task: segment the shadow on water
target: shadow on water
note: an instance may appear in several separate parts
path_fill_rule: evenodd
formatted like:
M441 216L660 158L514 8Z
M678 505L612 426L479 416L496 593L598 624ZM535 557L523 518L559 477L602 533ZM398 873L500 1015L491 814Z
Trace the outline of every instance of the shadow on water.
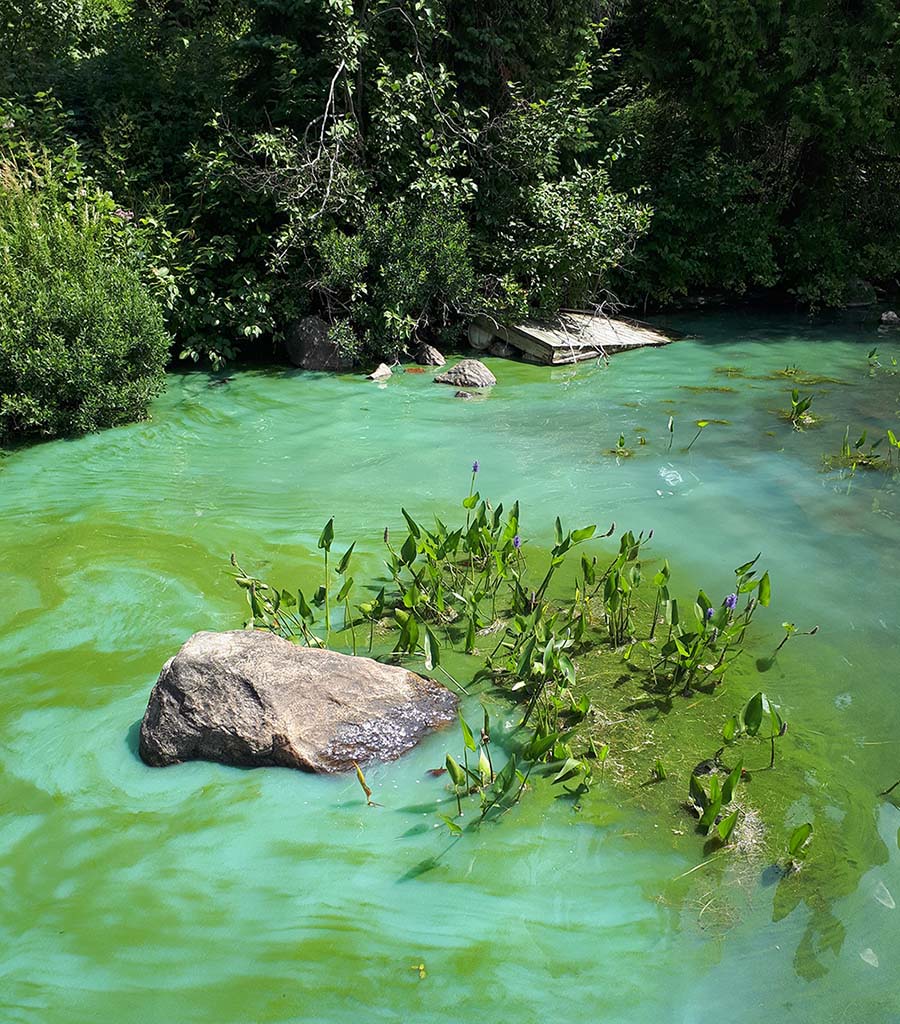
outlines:
M128 728L125 739L126 746L135 759L140 761L139 749L140 731L142 719L138 719Z

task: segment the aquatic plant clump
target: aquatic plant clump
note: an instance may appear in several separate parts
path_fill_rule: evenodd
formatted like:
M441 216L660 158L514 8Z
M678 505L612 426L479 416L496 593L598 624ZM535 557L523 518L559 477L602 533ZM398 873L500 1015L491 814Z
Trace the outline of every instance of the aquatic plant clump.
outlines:
M741 652L754 612L771 601L770 574L757 572L758 556L736 568L734 590L715 605L701 589L690 607L683 607L670 590L671 569L666 561L651 579L652 615L637 615L644 591L642 551L654 534L623 532L613 558L582 554L578 568L561 575L569 555L589 541L613 536L615 524L599 535L595 524L568 531L557 517L552 548L529 564L521 529L519 504L494 506L475 489L481 467L474 461L468 493L461 503L465 518L451 527L437 517L430 528L402 508L406 534L396 541L386 527L383 534L390 585L381 587L372 599L353 604L354 577L349 573L357 542L353 541L336 561L332 556L335 535L333 518L326 523L317 542L323 558L323 582L313 593L276 587L245 572L232 554L233 579L245 592L250 611L247 628L265 628L297 643L323 647L331 643L337 608L343 610L342 641L357 653L361 628L371 654L377 636L393 645L383 653L394 659L423 659L426 670L439 672L461 691L468 692L442 665L442 652L450 651L479 658L469 686L490 686L522 709L510 758L496 773L490 751L491 723L486 708L479 740L460 714L463 743L462 765L449 754L445 765L460 816L464 796L479 795L481 819L493 811L501 813L520 797L532 772L540 765L577 800L590 790L598 766L601 774L610 749L586 726L594 716L589 693L576 685L576 657L602 647L642 670L666 699L714 690ZM485 654L477 645L491 636L492 649ZM656 777L664 780L667 772L658 759ZM718 835L726 843L735 821ZM745 733L755 736L753 715Z

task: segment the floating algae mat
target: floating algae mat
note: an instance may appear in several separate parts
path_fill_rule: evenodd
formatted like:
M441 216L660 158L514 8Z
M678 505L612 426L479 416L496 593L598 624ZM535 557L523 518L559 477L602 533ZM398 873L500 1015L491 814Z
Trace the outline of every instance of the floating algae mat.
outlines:
M693 337L674 346L562 369L487 360L499 383L486 402L462 403L422 375L396 375L383 387L358 378L246 369L220 388L205 374L174 375L147 423L18 451L0 462L0 656L2 660L0 870L2 874L0 1020L15 1022L285 1022L515 1020L691 1022L711 1019L885 1022L900 1019L896 902L900 895L899 811L876 794L900 777L898 601L900 498L892 473L823 472L823 456L839 452L844 433L897 431L896 341L850 319L820 324L739 314L673 321ZM717 604L732 590L734 566L760 552L772 578L772 605L756 613L745 656L715 692L627 711L647 696L634 673L599 652L578 665L606 719L611 747L604 776L578 804L540 780L500 819L455 839L437 816L456 810L445 779L428 773L460 748L459 733L435 734L399 762L365 771L378 806L368 808L355 776L320 778L282 770L241 771L204 763L149 770L136 755L136 726L159 668L193 630L240 625L246 606L226 571L231 550L258 575L308 585L316 579L320 527L333 513L338 543L357 539L359 584L382 575L382 530L404 531L398 508L455 521L474 458L480 461L479 490L496 501L522 500L522 536L538 550L552 545L552 521L655 531L647 564L670 560L674 588L689 601L701 586ZM746 787L760 813L761 850L708 852L683 808L691 765L715 753L723 723L754 690L765 690L789 723L774 772L756 771ZM786 365L846 385L814 392L822 428L796 432L772 411L791 407ZM775 869L793 828L807 820L815 829L804 868L788 878ZM771 660L785 621L819 633L794 638ZM605 455L623 433L635 455L620 461ZM662 781L639 775L658 758L667 769ZM495 713L510 728L520 711L495 703ZM866 354L877 342L883 369L871 374ZM758 747L751 768L764 768L768 750Z

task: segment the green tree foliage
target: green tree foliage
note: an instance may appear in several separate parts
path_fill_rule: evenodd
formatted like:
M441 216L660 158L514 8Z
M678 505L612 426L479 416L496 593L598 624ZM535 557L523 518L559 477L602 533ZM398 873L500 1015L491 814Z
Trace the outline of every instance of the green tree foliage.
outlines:
M362 351L381 356L458 331L467 316L484 311L499 315L592 300L647 226L648 212L635 195L612 189L601 154L590 153L590 69L604 61L605 49L592 5L568 0L548 16L545 4L296 0L136 2L126 15L107 19L105 46L49 81L73 115L69 125L102 181L158 230L148 244L157 278L166 280L169 322L185 356L227 358L256 339L276 338L296 317L316 311L352 330Z
M52 153L65 152L72 138L99 183L136 214L130 233L144 280L162 304L180 356L221 361L255 348L267 354L294 320L311 312L327 317L345 347L362 357L390 355L421 340L452 340L473 313L503 317L618 298L637 304L665 302L696 290L782 289L812 304L840 303L853 277L890 281L900 270L898 107L898 20L891 0L851 3L840 0L611 0L349 0L0 0L0 89L31 117L30 127Z
M606 128L636 141L617 168L616 182L647 184L647 196L656 213L630 292L663 297L697 288L739 289L776 284L813 303L840 304L852 277L887 279L897 275L900 216L894 197L900 184L900 20L892 0L851 3L837 0L729 0L696 3L687 0L625 1L614 22L623 55L623 92Z
M85 187L70 203L63 189L49 182L47 165L27 171L8 163L0 165L0 443L21 438L40 438L81 433L143 417L151 399L161 391L170 340L164 329L160 310L136 275L115 252L120 246L103 211L89 203Z

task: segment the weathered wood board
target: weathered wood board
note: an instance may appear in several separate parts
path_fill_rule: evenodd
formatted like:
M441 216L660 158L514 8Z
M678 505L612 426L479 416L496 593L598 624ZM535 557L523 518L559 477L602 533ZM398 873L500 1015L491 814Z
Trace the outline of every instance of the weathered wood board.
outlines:
M555 365L602 357L626 350L649 346L665 345L681 337L676 333L629 319L608 317L585 312L564 310L551 320L529 320L510 326L496 323L485 317L479 317L469 326L469 340L473 348L485 351L497 342L504 342L520 352L523 358L538 363Z

